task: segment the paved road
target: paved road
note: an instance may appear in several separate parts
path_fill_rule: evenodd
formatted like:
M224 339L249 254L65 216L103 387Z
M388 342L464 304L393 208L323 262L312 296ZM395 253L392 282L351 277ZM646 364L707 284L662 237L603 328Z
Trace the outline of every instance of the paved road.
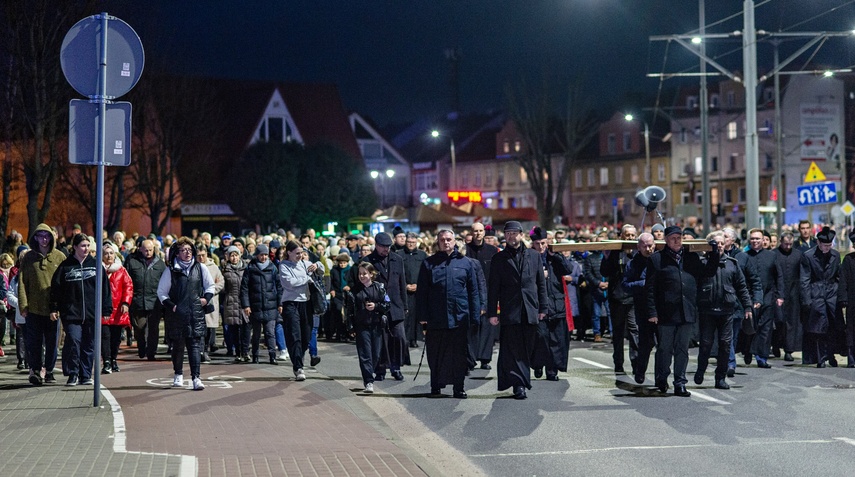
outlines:
M201 392L170 388L171 367L169 361L138 361L130 350L122 350L121 372L103 377L106 394L101 409L92 408L92 388L55 386L29 387L8 358L0 362L0 445L4 458L3 474L14 475L224 475L480 475L510 476L650 474L665 475L850 475L855 456L855 410L851 404L855 387L855 369L790 366L773 359L773 369L741 368L729 391L713 390L710 369L704 386L690 385L691 399L663 396L612 372L610 344L573 343L570 370L559 382L536 381L527 401L511 400L508 393L496 393L495 371L474 370L467 382L468 400L428 398L428 371L426 365L414 382L415 365L405 369L406 381L377 383L375 395L363 395L353 344L321 343L322 362L305 383L293 382L290 366L232 364L222 356L202 368L208 389ZM421 348L410 351L414 364L419 362Z

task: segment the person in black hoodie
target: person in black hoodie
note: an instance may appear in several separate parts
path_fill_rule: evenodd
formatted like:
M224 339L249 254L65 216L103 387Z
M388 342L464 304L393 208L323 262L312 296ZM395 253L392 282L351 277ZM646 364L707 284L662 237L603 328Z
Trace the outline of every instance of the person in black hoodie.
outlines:
M375 370L381 357L381 351L383 343L384 329L387 326L391 303L383 284L375 280L379 274L370 262L361 262L357 268L357 277L362 288L354 294L349 306L356 332L356 346L360 370L362 375L366 393L374 393L373 384L375 380Z
M90 243L86 234L76 234L72 240L73 254L61 263L53 276L51 286L51 320L61 319L66 336L63 352L63 357L66 362L64 367L68 375L67 386L75 386L79 384L89 385L93 384L92 376L93 364L96 355L94 350L96 294L96 275L100 266L89 253ZM102 318L109 318L112 312L112 297L108 279L105 274L102 281Z

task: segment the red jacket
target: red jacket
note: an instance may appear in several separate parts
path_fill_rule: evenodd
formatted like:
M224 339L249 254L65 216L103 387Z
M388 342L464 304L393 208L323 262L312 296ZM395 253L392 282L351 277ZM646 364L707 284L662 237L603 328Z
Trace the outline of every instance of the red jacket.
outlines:
M109 279L112 297L113 312L109 319L103 319L102 324L107 325L130 326L130 319L128 313L123 313L120 305L125 304L129 306L133 298L133 283L126 269L120 265L114 273L107 272Z

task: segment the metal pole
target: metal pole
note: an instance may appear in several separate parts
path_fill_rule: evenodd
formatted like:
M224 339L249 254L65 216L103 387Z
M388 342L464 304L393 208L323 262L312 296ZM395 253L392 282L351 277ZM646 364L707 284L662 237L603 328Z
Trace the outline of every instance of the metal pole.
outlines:
M753 0L744 0L743 62L744 68L745 103L746 121L745 154L746 200L745 228L755 227L759 225L759 148L757 135L756 104L757 67L756 48L756 35L754 17L754 5Z
M646 121L644 123L645 156L646 162L646 167L645 171L646 175L646 180L649 186L652 182L651 160L650 156L649 135L649 127Z
M700 34L702 39L700 45L700 53L702 58L700 62L700 94L701 132L702 140L701 144L702 206L703 235L705 236L711 231L711 196L709 176L708 141L708 98L706 68L706 62L703 58L706 56L704 34L705 36L705 15L704 0L699 0L699 12Z
M100 49L98 97L94 100L99 104L97 169L96 221L94 234L96 250L96 283L95 314L94 359L93 367L94 389L93 407L99 407L100 401L100 364L101 346L103 285L105 277L105 272L102 265L103 253L103 248L101 239L103 226L104 180L105 167L104 162L106 147L106 112L107 48L108 16L106 12L102 12L100 16L101 24L101 42Z
M456 174L456 166L455 147L453 138L450 137L450 145L451 167L451 178L449 182L453 191L457 191Z
M777 195L776 199L777 207L776 213L777 233L780 240L782 234L783 214L782 210L784 201L783 200L785 192L783 182L784 173L783 169L782 148L782 140L783 136L781 111L780 102L780 75L776 72L774 76L775 112L775 121L776 155L775 182L777 190ZM779 63L779 40L773 40L774 50L774 63L776 71Z

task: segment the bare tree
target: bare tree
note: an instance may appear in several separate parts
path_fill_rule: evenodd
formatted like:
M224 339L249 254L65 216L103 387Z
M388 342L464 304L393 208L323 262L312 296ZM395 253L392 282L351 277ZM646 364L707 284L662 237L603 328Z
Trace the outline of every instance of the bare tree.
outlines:
M181 195L178 180L178 172L183 161L190 159L207 159L215 145L215 128L220 118L212 89L201 79L159 76L151 74L143 77L130 96L135 99L132 163L128 171L134 187L128 193L128 206L140 210L150 217L152 232L160 234L180 202Z
M569 85L566 108L562 116L554 114L554 102L545 79L539 93L531 94L522 81L518 93L510 86L506 87L509 115L522 139L524 145L514 159L526 172L530 188L535 196L541 227L551 227L555 216L562 215L564 192L568 183L572 167L579 155L595 136L597 132L597 122L594 115L583 107L579 85Z
M95 223L95 217L97 210L97 167L71 165L64 167L60 178L62 197L76 203L86 211L86 215L92 222L93 230ZM104 228L109 231L121 230L122 225L121 221L126 201L126 190L130 189L128 167L107 167L105 171L105 205Z
M45 219L50 209L57 179L64 164L61 143L66 136L68 100L75 95L61 73L60 58L61 44L65 34L75 22L93 9L95 2L56 2L48 0L35 0L24 2L2 2L3 54L8 57L3 66L8 66L7 79L17 84L8 93L11 123L10 137L20 146L26 187L28 224L31 231Z

